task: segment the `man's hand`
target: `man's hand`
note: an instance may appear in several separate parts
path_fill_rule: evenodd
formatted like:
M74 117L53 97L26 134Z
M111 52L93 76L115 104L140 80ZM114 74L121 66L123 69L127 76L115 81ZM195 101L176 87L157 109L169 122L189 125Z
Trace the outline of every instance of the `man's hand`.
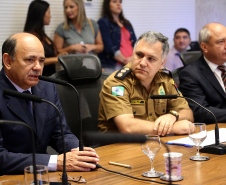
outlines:
M158 132L158 135L162 135L163 136L167 134L170 134L172 130L173 126L176 121L176 117L170 114L166 114L161 116L155 121L154 126L154 130Z
M84 147L84 151L79 151L79 149L78 148L70 150L72 151L67 153L66 154L66 171L89 171L96 168L96 163L97 165L99 161L99 157L95 151L95 150L89 147ZM57 160L57 170L63 171L63 154L60 155L58 155Z

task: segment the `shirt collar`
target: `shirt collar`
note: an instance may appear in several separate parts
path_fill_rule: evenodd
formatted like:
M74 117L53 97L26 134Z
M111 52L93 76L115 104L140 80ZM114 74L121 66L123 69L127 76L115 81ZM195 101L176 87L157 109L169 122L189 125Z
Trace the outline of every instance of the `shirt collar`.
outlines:
M216 67L218 67L218 65L210 61L204 56L204 58L210 68L213 73L217 71L215 70L220 70ZM223 64L226 65L226 62Z
M10 80L8 76L5 74L5 75L12 84L17 90L18 92L22 92L27 90L30 91L31 95L32 94L31 89L31 87L27 89L23 89Z
M184 51L180 52L173 46L172 49L175 55L178 55L179 53L179 55L184 52L185 52L190 49L191 49L189 45L188 46Z

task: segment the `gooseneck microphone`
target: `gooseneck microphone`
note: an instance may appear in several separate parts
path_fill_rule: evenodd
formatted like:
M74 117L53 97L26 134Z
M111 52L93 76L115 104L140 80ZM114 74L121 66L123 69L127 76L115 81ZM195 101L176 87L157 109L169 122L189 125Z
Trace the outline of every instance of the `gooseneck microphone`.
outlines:
M4 91L3 89L3 94L6 95L15 97L20 98L31 101L39 103L45 102L49 104L54 107L57 111L59 116L60 128L61 126L62 143L64 155L63 160L63 168L62 181L62 185L68 185L68 180L66 170L66 152L64 136L63 131L62 119L61 118L60 112L56 105L51 102L44 99L38 96L29 94L21 93L16 91L5 89Z
M217 154L222 155L226 153L226 146L221 144L220 145L219 136L219 129L217 119L213 112L203 106L194 100L190 98L182 96L174 95L151 95L150 99L173 99L182 98L187 99L193 102L203 109L208 112L214 117L215 123L215 144L211 145L205 146L201 149L200 148L200 152L206 153Z
M113 133L108 133L90 132L85 132L83 137L84 141L86 141L90 143L95 144L100 143L98 144L104 145L116 143L143 143L147 141L147 137L146 135L138 134L131 134Z
M151 99L176 99L180 96L177 95L151 95Z
M36 165L35 150L35 142L34 133L31 127L28 125L22 122L18 121L2 120L0 120L0 124L10 124L21 125L27 127L31 133L32 149L33 166L34 176L34 184L37 185L38 185L37 182L37 177L36 173L37 175Z
M78 106L78 118L80 129L79 127L80 132L79 143L79 151L83 151L84 146L83 145L83 139L82 141L83 136L81 135L83 135L82 124L81 114L80 107L80 101L79 94L77 90L73 85L66 81L54 78L43 76L40 75L38 78L41 80L50 82L61 85L65 86L69 86L73 88L73 89L76 93L77 98L78 102L77 104Z

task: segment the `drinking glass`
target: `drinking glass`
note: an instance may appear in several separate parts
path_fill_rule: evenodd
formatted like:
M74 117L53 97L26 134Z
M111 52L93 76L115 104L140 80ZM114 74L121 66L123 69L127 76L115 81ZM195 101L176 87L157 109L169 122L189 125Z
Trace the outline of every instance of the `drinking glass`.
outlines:
M49 181L48 170L47 166L43 165L36 165L37 184L38 185L49 185ZM34 182L34 176L33 172L34 174L33 166L27 166L26 168L25 166L24 173L24 185L32 185L36 184Z
M159 177L165 174L161 172L159 172L154 170L154 158L156 154L157 154L161 147L160 137L157 135L147 135L147 141L141 145L141 148L144 153L150 158L151 163L151 167L150 171L148 171L141 174L145 177Z
M201 156L199 152L201 143L205 140L207 136L206 125L205 123L190 123L189 126L189 138L193 141L197 148L197 152L195 156L190 157L190 160L198 161L202 161L209 160L209 157L205 156Z

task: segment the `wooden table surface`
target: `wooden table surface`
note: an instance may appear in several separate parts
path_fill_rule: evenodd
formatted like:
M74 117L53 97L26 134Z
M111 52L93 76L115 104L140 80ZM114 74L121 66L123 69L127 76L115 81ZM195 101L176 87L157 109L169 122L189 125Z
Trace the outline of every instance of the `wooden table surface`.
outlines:
M202 153L202 155L206 155L210 157L210 161L191 161L189 157L196 154L196 147L191 148L182 146L169 145L170 152L179 152L183 154L182 161L182 175L184 178L184 180L172 183L174 184L191 185L226 185L226 155L218 155L208 154ZM142 152L140 144L113 144L111 145L103 146L95 149L100 157L100 161L99 164L107 169L116 171L136 177L140 178L144 178L141 174L146 171L150 170L150 161L148 157ZM100 185L108 185L115 184L119 185L132 184L156 184L156 183L137 180L132 179L127 177L112 173L106 171L100 168L90 172L68 172L67 174L73 177L77 176L81 176L88 182L85 184ZM165 173L165 167L163 155L166 151L163 145L161 149L155 157L154 162L154 166L156 171L160 171ZM3 175L5 176L0 176L0 180L12 179L19 180L23 183L23 175ZM59 172L50 172L49 174L50 182L61 181L60 179ZM125 164L128 164L132 166L132 169L111 165L108 164L108 161L112 161ZM171 140L178 139L183 137L187 137L187 134L182 136L175 136L161 137L161 141L165 142ZM145 178L148 179L156 180L158 181L167 183L166 181L162 181L158 178ZM209 130L213 130L215 125L208 125L207 128ZM226 124L219 124L219 128L226 128ZM71 182L72 185L78 183Z

